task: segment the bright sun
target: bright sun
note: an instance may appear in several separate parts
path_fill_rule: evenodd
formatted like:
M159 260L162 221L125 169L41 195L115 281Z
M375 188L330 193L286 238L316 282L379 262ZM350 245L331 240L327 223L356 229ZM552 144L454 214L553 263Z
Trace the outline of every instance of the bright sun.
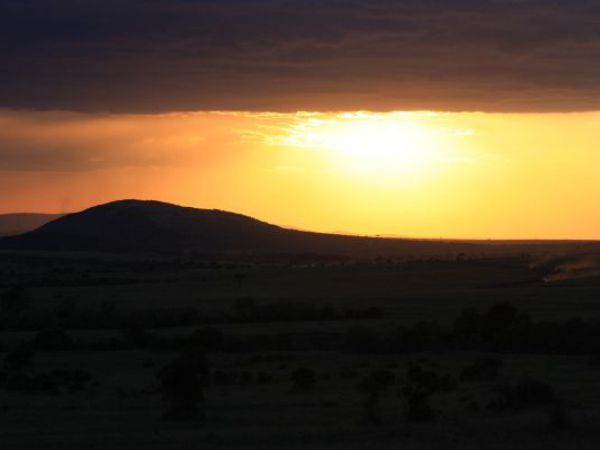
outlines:
M409 173L421 170L432 160L434 148L431 135L426 128L414 123L399 123L364 121L339 125L339 129L336 129L324 133L323 142L327 147L333 149L342 163L347 163L350 167L368 172L375 172L380 174Z
M408 117L391 117L387 115L369 114L347 114L330 119L310 118L294 129L290 137L292 145L322 149L331 157L333 166L350 172L355 176L363 176L373 180L395 178L413 179L421 177L431 171L440 157L439 153L440 145L438 133L433 128Z

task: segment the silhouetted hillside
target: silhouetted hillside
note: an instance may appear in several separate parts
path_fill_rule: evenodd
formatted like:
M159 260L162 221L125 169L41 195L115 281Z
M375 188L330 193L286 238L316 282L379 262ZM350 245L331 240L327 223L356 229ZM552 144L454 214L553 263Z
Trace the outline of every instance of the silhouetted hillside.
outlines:
M155 201L122 200L93 207L78 213L68 215L51 222L32 232L2 240L0 245L5 248L41 250L56 250L137 252L141 251L178 252L186 249L210 252L229 250L258 248L271 235L280 229L274 226L241 215L215 210L206 210L182 207Z
M353 256L455 257L460 254L500 253L543 250L549 248L557 249L561 246L573 250L584 244L578 243L508 243L504 245L492 245L486 242L472 242L374 238L316 233L286 229L238 214L223 211L183 207L156 201L124 200L105 204L59 218L29 233L0 240L0 248L16 250L87 251L149 253L174 253L191 252L201 254L224 255L306 254Z
M0 236L7 236L16 235L31 231L41 226L62 216L61 214L20 213L14 213L12 214L4 214L0 215Z

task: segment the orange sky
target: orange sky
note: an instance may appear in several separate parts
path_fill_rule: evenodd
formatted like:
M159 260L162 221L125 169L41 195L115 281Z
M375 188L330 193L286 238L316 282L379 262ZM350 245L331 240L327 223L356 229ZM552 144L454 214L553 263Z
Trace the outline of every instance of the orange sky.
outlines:
M233 210L277 224L317 231L396 235L416 237L528 238L600 238L600 178L597 174L600 164L600 113L542 114L430 113L250 113L214 112L143 115L113 115L3 110L0 114L0 212L31 211L65 212L120 198L150 198L192 206Z

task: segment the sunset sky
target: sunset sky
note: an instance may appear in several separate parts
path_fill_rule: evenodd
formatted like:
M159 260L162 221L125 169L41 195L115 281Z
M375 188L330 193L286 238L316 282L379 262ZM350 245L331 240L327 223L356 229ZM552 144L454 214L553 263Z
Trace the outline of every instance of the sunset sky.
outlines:
M192 0L82 1L0 0L1 55L0 84L0 212L68 212L120 198L149 198L198 207L231 210L284 226L319 231L439 238L600 238L600 2L515 0L402 1Z

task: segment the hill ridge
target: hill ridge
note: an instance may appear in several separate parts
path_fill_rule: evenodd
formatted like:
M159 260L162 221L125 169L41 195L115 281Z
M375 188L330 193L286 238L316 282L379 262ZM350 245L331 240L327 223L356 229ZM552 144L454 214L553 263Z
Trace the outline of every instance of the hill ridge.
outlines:
M152 253L175 254L188 253L218 255L247 254L253 255L278 254L316 254L349 257L435 257L454 258L466 254L471 255L512 253L517 254L525 249L538 252L548 248L554 251L580 251L582 247L598 250L600 243L592 243L587 246L579 242L572 243L528 244L495 244L491 242L469 242L397 238L385 238L331 234L295 230L281 227L242 214L216 209L202 209L153 200L124 199L93 206L82 211L62 216L32 231L20 235L0 239L0 249L9 250L104 252L113 253Z

